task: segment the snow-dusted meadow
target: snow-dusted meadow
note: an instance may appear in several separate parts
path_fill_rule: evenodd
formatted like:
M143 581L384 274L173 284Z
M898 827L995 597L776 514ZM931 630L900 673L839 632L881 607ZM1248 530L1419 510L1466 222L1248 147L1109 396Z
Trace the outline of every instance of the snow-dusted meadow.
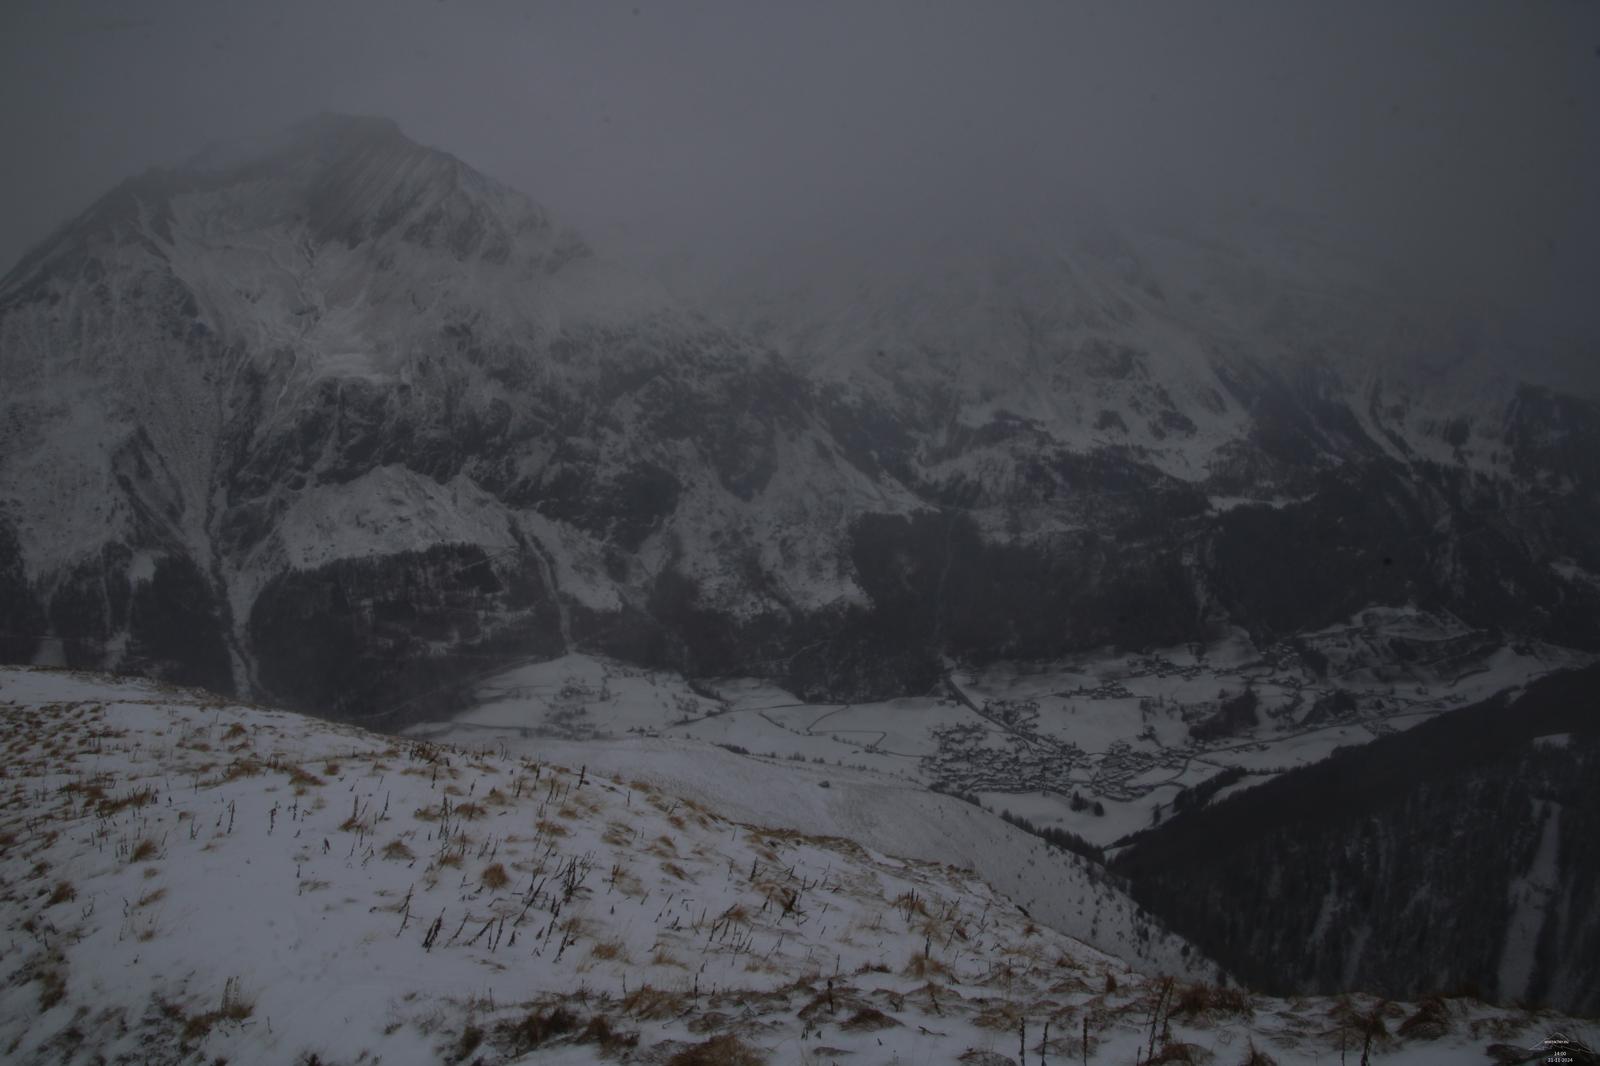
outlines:
M1505 646L1446 616L1380 608L1305 638L1303 651L1283 646L1259 650L1240 633L1219 642L1135 653L1084 654L1062 662L951 671L949 688L920 697L850 705L809 705L773 685L752 679L719 679L690 686L680 677L577 654L513 670L484 682L477 706L448 723L423 724L412 732L462 743L514 741L524 737L606 741L629 737L705 741L754 758L861 771L880 779L977 798L987 810L1021 815L1040 827L1063 828L1104 847L1170 813L1180 793L1235 768L1243 778L1216 791L1219 796L1326 757L1338 747L1361 743L1526 683L1546 673L1588 661L1576 652L1535 643ZM1249 720L1208 734L1206 726L1225 701L1249 691L1257 702ZM1396 659L1396 641L1415 649L1410 661Z
M1360 997L1279 1001L1215 987L1196 971L1172 979L1089 946L993 888L975 852L982 831L993 838L981 860L1040 845L972 807L864 771L750 759L696 742L648 738L605 744L510 736L468 748L375 734L151 684L24 668L0 670L0 848L0 1051L8 1062L811 1062L1014 1062L1020 1050L1050 1062L1245 1061L1254 1047L1282 1062L1329 1062L1357 1053L1370 1032L1382 1063L1446 1062L1495 1042L1532 1043L1571 1022L1462 1001L1398 1006ZM1087 905L1118 921L1112 891L1080 877ZM952 841L950 863L917 858L940 832ZM868 842L784 827L785 822L859 830ZM627 691L653 687L643 675L614 681ZM942 801L968 812L971 828L952 820ZM1026 864L1068 863L1036 853Z

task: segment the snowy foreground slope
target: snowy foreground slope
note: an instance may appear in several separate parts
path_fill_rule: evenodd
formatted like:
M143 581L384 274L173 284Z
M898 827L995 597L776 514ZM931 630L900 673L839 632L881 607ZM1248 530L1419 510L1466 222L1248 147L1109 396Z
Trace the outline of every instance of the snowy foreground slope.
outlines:
M1051 1062L1245 1062L1255 1048L1282 1063L1355 1061L1370 1033L1375 1062L1481 1061L1489 1045L1531 1046L1556 1031L1594 1038L1569 1020L1454 1000L1412 1005L1353 998L1279 1001L1143 973L1030 919L971 871L894 857L847 840L754 827L624 775L568 768L504 748L474 751L374 734L153 685L31 669L0 671L0 739L6 754L0 792L0 1052L7 1062L833 1062L1011 1062L1020 1048Z

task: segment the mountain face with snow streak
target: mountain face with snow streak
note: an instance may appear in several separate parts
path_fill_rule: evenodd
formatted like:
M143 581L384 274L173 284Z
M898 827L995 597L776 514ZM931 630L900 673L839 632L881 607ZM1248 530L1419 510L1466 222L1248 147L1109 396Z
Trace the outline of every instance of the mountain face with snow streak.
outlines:
M1321 248L1263 237L1228 247L1196 239L1097 233L1045 249L968 259L945 271L700 314L640 275L599 257L530 201L379 120L323 116L264 146L127 181L21 261L0 286L0 649L5 659L136 671L376 721L402 721L452 704L471 680L513 661L580 648L693 673L763 675L806 695L848 698L927 689L949 659L1046 658L1097 645L1170 645L1241 625L1261 640L1286 639L1372 605L1416 604L1483 628L1591 649L1600 647L1600 486L1593 401L1466 371L1503 342L1421 325Z

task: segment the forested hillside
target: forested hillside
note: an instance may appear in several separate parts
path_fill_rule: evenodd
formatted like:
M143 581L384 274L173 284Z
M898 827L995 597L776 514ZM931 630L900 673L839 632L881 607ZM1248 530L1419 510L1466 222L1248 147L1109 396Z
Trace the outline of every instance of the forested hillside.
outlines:
M1600 780L1599 671L1593 668L1539 680L1518 698L1490 700L1291 773L1143 834L1117 861L1141 902L1252 985L1286 993L1361 988L1391 996L1418 996L1467 989L1495 998L1549 1005L1585 1014L1600 1010L1600 921L1590 905L1600 874L1600 801L1593 786Z

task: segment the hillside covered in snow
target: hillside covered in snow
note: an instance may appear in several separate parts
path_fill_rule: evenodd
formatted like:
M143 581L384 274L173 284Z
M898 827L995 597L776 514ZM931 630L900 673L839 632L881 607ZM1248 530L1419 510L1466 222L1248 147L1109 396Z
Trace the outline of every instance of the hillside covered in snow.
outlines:
M1053 928L989 886L982 873L833 837L753 823L629 773L619 747L606 770L549 760L536 744L460 747L385 736L156 684L31 668L0 671L0 713L5 751L0 837L0 1040L7 1062L565 1062L746 1063L800 1061L1014 1063L1018 1061L1328 1063L1364 1056L1401 1065L1524 1055L1555 1033L1596 1040L1573 1020L1451 998L1399 1004L1361 996L1281 1000L1129 965ZM812 777L764 769L770 792L822 791Z

